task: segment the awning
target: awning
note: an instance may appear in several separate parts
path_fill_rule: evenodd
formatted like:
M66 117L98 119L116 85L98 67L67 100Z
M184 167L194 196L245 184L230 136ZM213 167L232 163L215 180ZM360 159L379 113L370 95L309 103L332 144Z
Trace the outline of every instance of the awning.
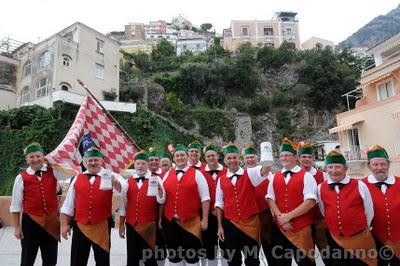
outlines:
M398 118L396 119L400 118L400 110L398 110L392 113L393 119Z
M365 120L357 120L357 121L350 123L342 125L329 129L329 134L337 133L340 132L348 130L353 129L354 125L355 125L364 121Z

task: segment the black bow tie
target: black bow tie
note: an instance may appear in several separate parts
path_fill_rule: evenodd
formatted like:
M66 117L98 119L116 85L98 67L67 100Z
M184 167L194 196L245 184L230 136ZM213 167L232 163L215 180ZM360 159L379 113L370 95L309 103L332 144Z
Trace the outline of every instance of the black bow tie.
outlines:
M97 174L92 174L88 173L85 175L87 175L90 180L92 177L97 177Z
M35 173L36 176L41 177L42 176L42 172L44 171L40 170L36 170Z
M209 172L212 177L214 174L217 174L221 171L219 170L211 170L207 171Z
M346 184L340 183L331 183L329 184L328 185L332 191L336 186L339 188L340 191Z
M228 178L231 180L235 177L237 177L237 181L242 175L236 174L234 174L230 177Z
M288 175L289 173L291 177L293 173L294 174L295 173L289 170L287 172L286 170L283 174L285 178L289 176Z
M184 174L186 172L183 170L176 170L176 175L178 175L180 173Z
M389 188L391 184L387 184L386 182L377 182L376 184L375 182L375 186L379 189L381 190L382 189L382 185L386 185L387 188Z
M145 179L145 176L141 176L136 178L135 179L135 180L138 184L140 180L141 182L142 180L142 184L143 183Z

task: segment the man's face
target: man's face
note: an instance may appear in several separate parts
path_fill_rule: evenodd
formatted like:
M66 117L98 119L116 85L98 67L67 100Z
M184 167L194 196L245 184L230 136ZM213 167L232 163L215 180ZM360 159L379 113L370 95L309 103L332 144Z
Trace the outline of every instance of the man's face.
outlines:
M227 153L225 156L224 160L225 164L230 171L233 172L237 171L237 170L239 167L239 155L236 153Z
M303 154L299 156L299 161L301 166L308 169L309 168L311 168L314 162L313 156L309 154Z
M97 174L101 170L103 163L103 158L99 157L90 157L86 159L85 167L86 167L89 173L93 174Z
M191 164L197 164L200 159L201 154L199 150L194 148L192 148L188 150L189 158Z
M150 166L148 166L152 172L157 170L159 168L160 164L160 159L157 157L149 157L149 160L148 165Z
M174 154L174 161L177 167L181 169L185 167L186 167L188 160L188 156L185 151L176 151Z
M386 180L388 176L389 166L390 164L388 160L384 158L372 158L370 161L368 166L370 170L373 175L378 181L382 181Z
M36 152L32 152L26 155L26 159L27 163L32 169L36 171L41 169L43 166L44 162L44 158L43 153L42 153L38 151Z
M258 156L254 154L248 154L244 156L244 161L247 168L251 168L257 166L258 162Z
M162 171L166 172L170 169L171 165L171 163L169 159L167 158L163 158L161 159L160 160L160 166L162 170Z
M134 167L136 171L137 175L141 176L145 175L148 169L149 165L149 163L147 161L138 159L134 163Z
M218 165L219 161L218 163L218 156L217 152L216 152L212 150L205 152L205 157L204 157L206 161L206 163L210 166L214 166Z
M337 163L331 163L333 164L328 164L326 168L327 170L327 172L331 178L333 182L339 182L345 178L347 170L347 166Z
M296 156L290 152L287 152L285 151L280 153L280 161L282 165L285 169L289 170L296 166L297 163L296 162L297 156Z

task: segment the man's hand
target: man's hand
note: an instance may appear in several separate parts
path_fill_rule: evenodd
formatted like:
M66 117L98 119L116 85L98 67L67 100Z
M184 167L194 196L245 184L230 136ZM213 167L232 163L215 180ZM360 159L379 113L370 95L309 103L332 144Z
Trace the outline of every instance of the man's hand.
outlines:
M201 227L202 231L206 231L208 227L208 220L206 219L202 219L201 222Z
M125 226L124 224L120 224L119 229L119 234L120 238L125 239Z
M22 239L24 238L23 233L21 227L16 227L15 229L14 236L18 239Z
M290 214L288 213L281 213L281 214L277 216L278 221L280 225L283 225L290 222L291 218Z
M218 226L218 228L217 235L220 240L223 241L225 240L223 227L222 226Z
M68 240L68 236L72 235L71 234L71 230L69 225L63 225L62 228L61 232L62 236L65 240Z

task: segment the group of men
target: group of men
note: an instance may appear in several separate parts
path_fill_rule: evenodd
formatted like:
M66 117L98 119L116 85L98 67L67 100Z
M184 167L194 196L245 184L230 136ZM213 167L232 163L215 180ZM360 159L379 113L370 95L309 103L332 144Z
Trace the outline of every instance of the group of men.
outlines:
M345 157L335 150L326 155L326 173L312 167L314 152L311 145L305 144L299 147L285 137L280 146L279 158L282 169L272 173L270 165L259 165L256 150L251 145L241 151L232 143L223 147L224 167L220 162L220 149L211 143L204 147L196 141L188 145L177 145L173 154L159 154L154 150L137 152L134 159L134 171L124 178L117 174L103 168L103 153L97 148L89 149L84 156L84 164L87 170L73 178L60 211L58 210L57 181L50 166L45 162L41 145L34 142L24 150L29 167L16 177L10 210L14 216L15 236L22 241L21 265L33 265L39 248L42 255L43 265L57 265L57 246L61 236L67 240L73 228L70 265L87 265L90 249L93 249L96 265L110 265L110 256L113 194L117 193L121 200L119 211L119 235L127 242L127 265L161 265L167 260L170 265L254 265L260 265L259 255L261 247L269 265L292 265L293 258L299 265L315 265L317 247L325 265L400 265L400 198L395 196L400 190L400 179L388 173L390 164L386 150L377 145L368 150L368 164L371 174L361 179L350 178L346 173L347 169ZM241 167L241 157L245 163Z

